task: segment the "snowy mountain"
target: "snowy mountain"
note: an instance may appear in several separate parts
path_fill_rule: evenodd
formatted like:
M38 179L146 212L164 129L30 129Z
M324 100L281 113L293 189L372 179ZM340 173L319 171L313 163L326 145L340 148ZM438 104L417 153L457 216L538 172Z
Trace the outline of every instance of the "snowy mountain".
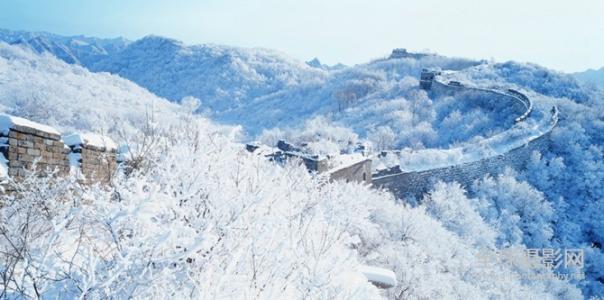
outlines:
M188 96L199 98L204 106L213 111L222 112L257 98L302 84L320 80L326 76L326 71L313 68L301 62L291 59L279 52L263 49L247 49L209 45L188 46L175 40L154 36L148 36L129 45L122 51L101 60L91 66L91 70L109 72L130 79L160 96L176 101Z
M332 66L324 64L317 58L316 57L311 60L307 61L306 64L312 67L321 69L326 70L338 70L346 68L347 66L343 64L339 63Z
M211 45L189 46L175 40L154 36L150 36L129 44L119 51L104 51L105 55L91 55L92 59L84 62L91 70L109 72L131 80L157 94L177 102L185 97L192 96L201 100L199 111L205 115L223 123L243 126L250 140L256 137L264 131L277 127L290 127L302 124L310 119L327 117L331 121L342 122L364 138L371 132L387 128L400 138L393 142L397 147L410 146L445 146L451 142L465 140L476 132L469 128L465 135L454 137L447 141L440 141L435 138L420 138L418 134L437 132L448 112L430 108L423 114L436 113L438 118L418 116L412 124L400 119L419 98L411 94L421 68L463 69L483 62L432 55L406 53L405 57L395 56L352 67L338 66L331 67L321 64L318 58L305 64L278 52L264 49L250 49ZM30 42L28 46L40 52L46 50L69 63L81 61L83 56L76 53L64 43L74 38L46 35ZM384 110L388 110L389 117L384 117ZM29 36L23 32L19 36Z
M582 72L574 73L573 76L578 80L586 84L591 84L597 86L598 86L602 89L604 89L604 67L601 68L597 70L591 69Z
M150 36L133 43L120 52L104 58L91 66L92 70L109 72L129 79L157 94L177 102L188 95L201 99L200 112L215 120L232 125L242 125L251 139L266 129L299 125L312 118L330 116L334 120L347 118L345 126L356 126L355 131L362 136L382 125L388 126L396 133L409 132L410 126L398 126L383 118L383 112L376 110L375 103L381 103L384 108L410 95L414 82L412 78L417 77L422 68L462 69L482 62L431 55L398 59L385 59L358 66L334 68L326 67L316 60L308 64L303 63L277 52L261 49L248 49L209 45L188 46L175 40L160 37ZM395 143L400 146L411 143L438 144L414 139ZM343 110L350 107L365 112L361 115L357 113L343 114ZM390 114L402 113L411 102L401 105ZM424 122L421 131L428 130Z
M31 49L38 53L50 53L62 60L70 64L82 64L79 60L69 48L63 44L57 43L45 37L38 36L28 40L19 40L10 44L17 45L22 45Z
M78 64L88 66L93 63L104 57L120 51L131 42L122 38L104 39L82 36L64 36L43 32L12 31L10 30L0 29L0 40L12 44L16 44L23 45L32 49L38 53L48 52L70 64Z
M115 136L121 129L130 132L144 123L146 117L155 114L167 119L176 120L181 107L155 95L127 80L107 73L93 73L80 66L67 64L47 54L40 56L28 49L0 42L0 111L54 126L65 132L76 130L87 130L95 132L107 132Z

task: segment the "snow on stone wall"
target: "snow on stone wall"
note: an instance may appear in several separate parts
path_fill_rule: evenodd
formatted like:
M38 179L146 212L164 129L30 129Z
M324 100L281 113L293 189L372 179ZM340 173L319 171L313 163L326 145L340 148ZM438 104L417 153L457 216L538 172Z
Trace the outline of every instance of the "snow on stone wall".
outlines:
M94 143L88 143L84 140L80 140L67 146L63 141L59 132L54 128L17 117L6 115L0 115L0 146L2 165L3 170L0 175L4 180L9 177L13 180L17 181L28 175L34 169L42 174L47 174L53 172L61 176L66 176L74 165L70 160L77 155L76 172L79 168L86 182L107 182L117 167L115 144L107 138L104 138L110 147L100 147Z
M469 185L475 180L479 179L488 174L492 175L501 173L507 165L515 169L523 169L530 158L530 154L534 151L545 151L549 146L549 133L534 140L523 146L514 149L504 154L485 158L477 161L462 164L416 172L406 172L389 175L373 179L374 186L386 188L394 193L397 198L401 198L407 196L419 197L430 189L435 182L439 181L450 182L455 181L465 186Z
M69 163L67 159L69 149L65 147L58 132L54 128L43 125L20 118L6 115L0 115L0 134L3 138L2 153L5 159L6 175L14 179L22 178L27 175L27 171L35 168L42 172L52 172L56 171L60 174L68 174L69 170Z
M407 196L419 197L426 192L438 181L450 182L455 181L465 186L469 185L475 180L489 174L494 175L502 172L507 166L517 169L524 169L533 151L545 151L551 143L549 137L551 130L557 123L557 108L554 107L549 118L545 117L543 122L547 122L547 130L542 133L535 130L535 134L540 134L535 138L526 139L524 144L498 154L447 166L440 166L436 165L432 168L414 171L383 172L381 176L373 176L373 186L390 190L399 198ZM526 120L533 108L532 103L523 95L525 99L519 98L518 92L507 94L500 91L467 87L460 85L450 85L434 80L432 87L432 92L445 95L454 95L465 92L475 92L484 93L484 100L498 102L505 102L514 107L514 111L520 116L516 120L520 122Z
M84 134L74 134L64 137L64 141L71 150L71 163L79 168L88 183L101 182L108 182L117 168L117 146L110 138L97 134L88 133Z

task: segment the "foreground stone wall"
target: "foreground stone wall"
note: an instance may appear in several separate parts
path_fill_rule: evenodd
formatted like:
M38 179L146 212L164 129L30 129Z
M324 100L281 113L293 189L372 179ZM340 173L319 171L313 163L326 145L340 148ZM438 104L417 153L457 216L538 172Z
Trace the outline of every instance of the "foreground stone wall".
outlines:
M117 152L113 149L106 149L84 144L71 147L71 155L79 164L80 170L86 183L96 183L94 182L108 183L112 178L117 167Z
M65 176L73 172L80 178L81 182L89 184L96 183L108 183L117 169L117 155L115 145L110 148L89 143L85 138L80 138L81 142L67 146L62 139L60 133L53 128L23 119L1 114L0 119L0 157L2 161L0 177L0 183L6 183L9 178L16 182L22 179L34 170L41 175L53 173L59 176ZM83 135L83 137L93 137L95 141L102 140L111 140L93 134ZM5 187L9 192L11 187ZM79 137L81 135L71 135Z
M59 135L54 134L28 127L20 126L14 126L5 137L6 143L3 150L3 155L8 161L8 175L15 179L21 178L34 168L34 162L37 170L44 173L54 171L61 175L65 175L69 173L69 165L68 154L70 149L63 144Z

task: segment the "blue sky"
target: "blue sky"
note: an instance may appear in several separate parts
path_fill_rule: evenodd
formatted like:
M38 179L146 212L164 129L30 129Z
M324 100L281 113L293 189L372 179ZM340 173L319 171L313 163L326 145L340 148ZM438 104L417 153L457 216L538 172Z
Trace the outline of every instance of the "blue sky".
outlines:
M392 48L402 47L414 50L428 50L450 56L536 62L551 68L569 72L604 66L604 0L551 1L533 0L480 1L468 0L445 1L427 0L418 1L392 0L307 0L303 1L283 0L207 0L140 1L32 0L2 0L0 4L0 28L43 31L69 35L80 34L103 37L124 36L133 40L151 34L176 38L189 44L208 43L250 47L263 47L282 50L294 57L305 60L317 56L325 63L333 64L339 62L350 64L360 63L388 54Z

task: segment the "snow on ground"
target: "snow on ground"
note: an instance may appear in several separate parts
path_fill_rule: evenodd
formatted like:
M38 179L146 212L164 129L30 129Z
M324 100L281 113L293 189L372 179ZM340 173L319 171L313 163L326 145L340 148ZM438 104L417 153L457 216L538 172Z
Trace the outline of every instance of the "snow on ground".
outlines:
M396 274L392 271L387 269L375 267L367 266L360 266L360 272L371 282L388 288L396 286L397 281Z
M563 106L565 118L552 134L552 150L533 156L526 172L483 179L471 188L477 198L468 199L463 188L442 184L425 197L428 204L409 208L391 197L355 184L315 183L306 170L270 165L261 157L247 156L227 135L206 123L182 122L173 128L180 138L150 155L154 163L148 176L141 174L127 178L111 191L88 190L69 201L58 201L61 186L37 184L27 201L1 207L0 217L11 215L7 235L20 236L21 220L14 212L28 212L18 206L54 208L56 219L43 218L41 228L57 229L48 239L28 239L37 253L50 253L54 258L33 260L45 262L39 274L72 274L65 281L42 278L45 295L57 295L57 290L80 296L83 290L103 298L132 292L132 282L138 282L137 295L205 293L206 298L237 295L265 298L330 298L378 298L377 292L357 277L342 283L341 276L362 263L387 267L397 273L397 286L384 294L393 298L502 298L582 298L574 282L515 280L526 273L497 263L492 271L512 275L504 281L480 273L475 266L481 243L493 248L508 244L517 247L573 247L586 249L586 282L577 283L589 295L602 294L602 252L594 245L602 245L602 131L601 101L590 103L589 93L564 76L529 64L487 64L439 57L379 61L336 71L319 71L317 78L281 75L276 85L263 86L280 74L279 58L260 71L245 62L249 59L262 66L264 53L242 54L207 47L212 73L202 75L216 79L196 93L200 81L177 86L170 84L191 75L183 70L203 71L205 66L181 64L160 81L138 81L149 88L197 96L203 101L200 110L219 108L213 116L224 122L241 123L257 134L266 128L296 126L317 115L328 120L301 134L318 145L328 140L328 147L316 147L330 153L336 147L347 147L352 140L373 137L378 150L408 147L419 153L427 148L462 149L465 142L480 145L480 140L491 140L475 152L453 151L432 163L429 152L408 161L419 161L417 168L495 153L520 144L546 129L545 123L529 122L501 135L509 121L493 118L484 111L461 106L459 99L430 99L416 89L416 77L423 66L463 69L470 80L484 86L517 84L558 99L543 98ZM119 136L119 129L136 135L146 122L172 128L182 109L119 77L67 65L52 58L3 44L0 48L0 111L11 112L63 130L86 130ZM145 61L120 74L144 78L145 64L164 64L167 53L183 56L199 53L176 43L150 39L129 55L113 61L112 68L136 58ZM83 229L89 237L76 259L77 267L64 265L78 248L61 253L52 243L72 246ZM195 249L204 238L215 242L218 235L222 240L202 254L179 250L184 244ZM48 191L47 206L31 205L44 187ZM82 197L94 207L72 208ZM102 280L103 289L88 289L93 280ZM149 60L148 50L161 54L157 61ZM221 85L217 85L234 73L243 75ZM91 266L104 276L88 277ZM72 219L85 226L64 227ZM101 255L90 255L97 249L107 249ZM62 192L80 191L70 187Z

